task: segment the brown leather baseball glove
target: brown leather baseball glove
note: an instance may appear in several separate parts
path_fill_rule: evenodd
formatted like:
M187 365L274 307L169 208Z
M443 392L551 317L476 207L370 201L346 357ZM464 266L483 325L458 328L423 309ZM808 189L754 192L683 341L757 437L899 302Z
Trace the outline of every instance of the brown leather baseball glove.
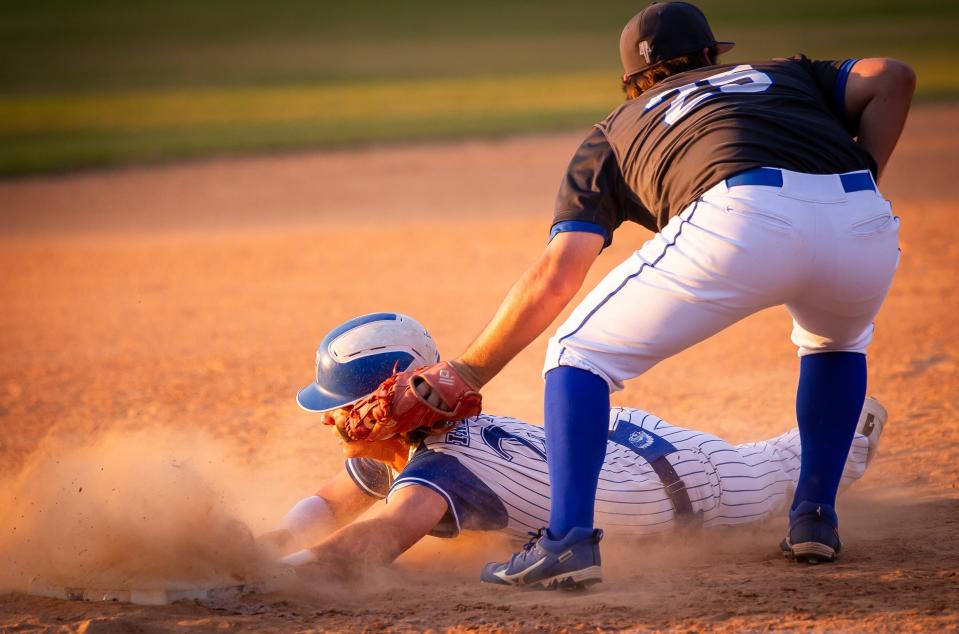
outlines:
M447 361L427 367L394 374L383 382L374 392L350 406L324 415L322 423L334 426L347 441L362 440L376 441L417 430L425 429L432 433L439 433L452 428L459 420L479 414L481 410L481 395L459 375Z

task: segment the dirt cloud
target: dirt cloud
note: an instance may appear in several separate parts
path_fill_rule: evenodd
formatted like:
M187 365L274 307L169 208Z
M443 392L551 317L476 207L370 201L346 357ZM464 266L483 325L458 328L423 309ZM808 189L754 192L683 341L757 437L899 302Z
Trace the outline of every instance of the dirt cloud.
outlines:
M254 545L249 518L257 513L255 470L235 456L228 445L203 432L182 432L160 427L138 431L111 431L77 447L64 440L50 439L34 453L20 472L0 483L0 498L6 511L0 519L0 588L23 589L35 575L65 585L104 587L146 587L180 579L218 584L233 583L254 577L264 566Z

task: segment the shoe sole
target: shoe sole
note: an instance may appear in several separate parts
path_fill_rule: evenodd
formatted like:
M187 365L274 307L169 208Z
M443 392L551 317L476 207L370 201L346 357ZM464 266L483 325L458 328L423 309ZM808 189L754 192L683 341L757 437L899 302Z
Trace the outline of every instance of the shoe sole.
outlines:
M784 556L801 563L815 564L822 563L830 563L835 561L838 554L835 549L819 542L801 542L803 543L792 544L784 543L782 546Z
M583 569L546 578L530 585L528 587L549 590L555 590L559 589L568 590L574 590L583 589L602 581L602 574L600 566L591 566Z

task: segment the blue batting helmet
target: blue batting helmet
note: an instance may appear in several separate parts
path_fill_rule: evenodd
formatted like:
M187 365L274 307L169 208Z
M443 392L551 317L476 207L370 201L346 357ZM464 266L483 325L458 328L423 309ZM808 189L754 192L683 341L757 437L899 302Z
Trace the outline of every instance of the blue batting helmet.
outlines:
M439 361L439 356L432 338L423 326L410 317L397 313L374 313L352 319L336 327L325 336L316 351L316 380L298 392L297 402L305 410L315 412L329 411L350 404L371 393L396 370L401 371L425 366Z

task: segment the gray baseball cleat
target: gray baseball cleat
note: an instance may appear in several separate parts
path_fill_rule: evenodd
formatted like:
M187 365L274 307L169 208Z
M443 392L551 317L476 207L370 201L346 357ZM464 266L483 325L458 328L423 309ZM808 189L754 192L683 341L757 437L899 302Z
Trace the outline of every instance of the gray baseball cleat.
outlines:
M601 560L598 545L604 535L602 530L575 526L562 540L553 540L549 538L545 529L530 534L533 538L507 562L495 562L487 564L481 574L481 581L501 585L524 586L545 590L566 589L580 589L602 581Z

